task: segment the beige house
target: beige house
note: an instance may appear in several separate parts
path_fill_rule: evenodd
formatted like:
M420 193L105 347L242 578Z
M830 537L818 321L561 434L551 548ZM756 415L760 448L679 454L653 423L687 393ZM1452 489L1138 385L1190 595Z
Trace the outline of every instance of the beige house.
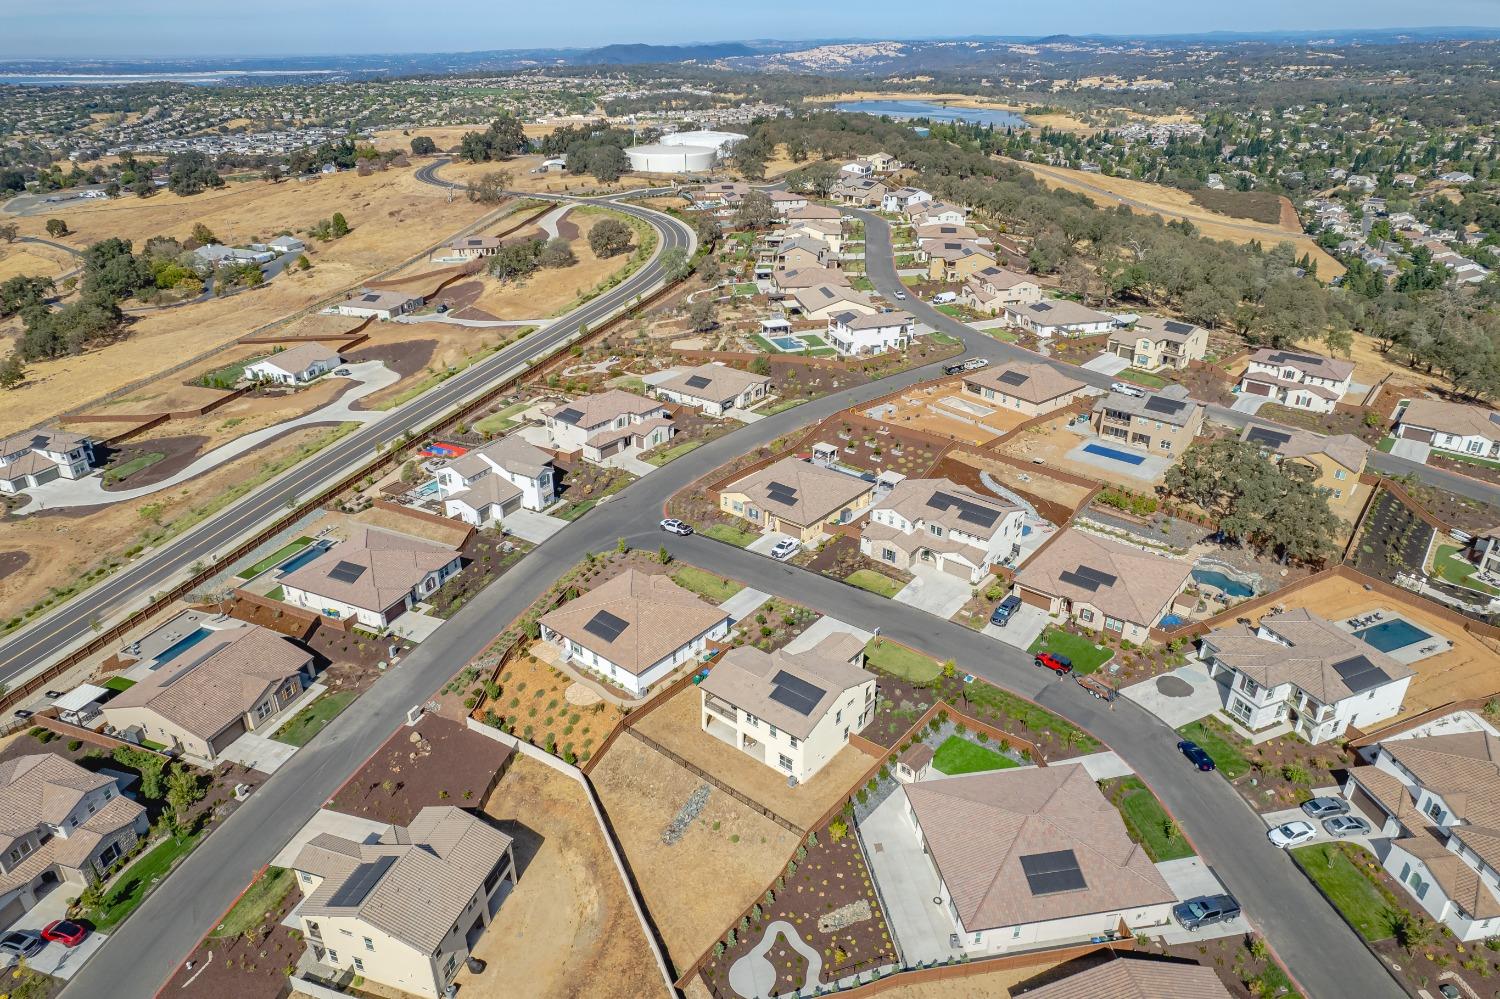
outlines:
M873 495L874 483L816 465L791 455L731 483L721 491L719 505L722 511L744 519L763 531L783 533L804 542L811 542L821 535L826 523L850 523L869 506Z
M964 953L975 956L1031 950L1097 936L1139 932L1167 924L1176 897L1142 846L1131 841L1120 815L1082 764L1072 763L969 774L902 784L908 818L939 880L938 894Z
M785 297L798 290L826 284L847 287L850 283L848 276L840 270L818 266L781 271L777 271L770 276L769 280L774 294Z
M1028 605L1039 607L1051 615L1064 615L1092 630L1112 632L1139 645L1149 640L1149 629L1159 624L1191 581L1191 563L1154 554L1070 527L1040 549L1022 567L1014 579L1014 592Z
M790 222L813 220L837 221L841 220L841 213L833 207L817 204L806 204L799 208L792 209L786 212L785 218Z
M886 496L873 505L861 531L860 552L871 559L911 572L936 571L967 580L972 585L977 585L991 572L991 567L1007 561L1018 552L1025 516L1021 507L981 494L946 479L907 479L898 482Z
M1330 509L1343 519L1352 523L1359 514L1359 478L1365 469L1370 447L1358 438L1348 434L1325 436L1302 430L1273 428L1251 424L1242 430L1242 439L1259 445L1273 460L1300 465L1312 469L1314 486L1327 490Z
M805 219L788 224L783 231L784 238L797 239L806 238L816 240L826 245L830 254L835 258L842 252L843 234L841 222L835 219Z
M772 253L775 271L784 271L814 268L825 268L833 261L834 253L823 240L801 235L784 241Z
M598 674L638 698L682 665L695 661L706 650L708 642L726 638L731 622L728 614L662 575L644 573L632 568L553 610L539 619L541 638L560 647L565 660Z
M1066 407L1089 392L1086 384L1066 374L1051 364L1016 361L965 373L962 380L964 392L982 399L986 402L1030 416L1037 416Z
M810 320L826 321L842 313L854 313L858 315L872 315L880 310L867 294L845 286L830 284L820 284L794 290L787 299L785 304L788 309Z
M503 883L516 884L516 871L511 837L473 815L452 805L423 807L407 827L388 826L375 842L359 842L326 832L309 840L292 863L304 900L296 911L308 950L317 963L336 972L350 972L383 986L434 999L442 995L499 911Z
M890 189L883 183L870 177L846 177L836 182L830 190L830 198L842 204L870 208L879 207Z
M919 241L932 240L956 240L979 241L980 237L977 231L968 225L960 224L930 222L914 225L914 235Z
M445 245L445 259L470 260L493 255L499 252L502 245L501 238L490 236L467 236L453 239Z
M803 784L810 779L847 744L851 733L862 732L876 711L876 675L863 669L864 643L850 633L828 635L814 647L796 655L779 650L768 654L751 646L736 647L724 655L701 684L703 730Z
M1137 320L1131 329L1116 331L1109 336L1108 349L1110 353L1130 361L1133 367L1148 371L1163 369L1184 370L1192 360L1204 360L1208 344L1208 330L1190 323L1153 316L1144 316Z
M152 672L104 704L102 710L108 728L129 742L153 742L170 747L199 764L210 767L218 763L224 750L244 734L273 726L285 708L297 701L315 673L313 655L276 632L254 625L212 631L186 655Z
M389 320L419 308L425 303L422 297L394 291L378 291L366 289L337 304L336 311L341 315L363 318L373 318L383 320Z
M1157 392L1134 396L1112 391L1096 403L1093 410L1093 430L1103 439L1155 454L1179 454L1191 445L1201 431L1204 419L1204 407L1191 399L1185 386L1173 384Z
M659 401L619 389L610 389L547 409L542 414L551 440L556 450L566 452L581 452L585 459L595 463L602 463L611 457L651 448L670 440L676 432L666 407Z
M1396 436L1441 450L1488 459L1500 458L1500 413L1487 408L1422 397L1410 400L1401 410L1395 432Z
M964 289L960 294L960 300L971 309L993 315L1004 313L1008 307L1029 305L1041 301L1042 295L1041 287L1030 277L1001 267L987 267L976 272L967 279Z
M675 403L700 409L705 415L719 417L734 409L747 409L766 397L772 381L769 377L717 363L709 363L677 373L670 378L653 386L652 390L657 397Z
M149 825L144 807L123 795L114 778L95 773L52 753L21 755L0 762L0 926L11 924L52 890L67 891L69 897L88 884L101 881L112 865L147 833Z
M1006 319L1011 326L1030 331L1041 338L1082 336L1110 332L1116 327L1113 317L1068 299L1049 299L1009 304L1004 309Z
M355 524L348 539L330 548L326 553L281 578L285 602L335 619L351 618L366 628L382 631L400 615L434 593L463 568L460 553L449 546L387 529Z
M905 212L914 226L947 225L962 225L966 220L966 212L960 207L950 203L933 200L908 207Z
M996 261L991 248L970 240L954 239L931 239L921 241L922 250L929 259L929 279L946 282L964 281L981 271L995 266Z
M1027 991L1025 999L1161 999L1233 999L1213 967L1181 962L1176 959L1160 960L1150 957L1108 952L1112 958L1105 963Z
M342 361L341 355L336 351L320 343L308 343L281 350L244 368L244 377L251 381L276 383L286 385L296 385L308 382L336 368Z

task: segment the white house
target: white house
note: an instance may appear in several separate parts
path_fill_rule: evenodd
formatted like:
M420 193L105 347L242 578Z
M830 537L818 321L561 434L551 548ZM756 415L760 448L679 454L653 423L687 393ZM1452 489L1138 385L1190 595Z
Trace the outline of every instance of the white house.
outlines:
M520 508L539 511L551 505L556 499L558 479L550 454L513 435L492 442L448 462L436 472L435 476L446 513L479 527Z
M1355 365L1352 361L1328 358L1318 355L1262 348L1251 355L1238 387L1241 393L1264 397L1282 405L1322 413L1332 413L1339 399L1349 390Z
M35 429L0 440L0 493L17 493L60 477L75 480L88 475L96 461L91 437L59 430Z
M807 207L808 201L805 195L789 191L771 190L766 193L775 212L784 217L789 212Z
M1315 745L1342 736L1351 725L1363 729L1398 714L1414 671L1366 642L1303 608L1261 618L1259 625L1237 624L1211 631L1201 638L1200 653L1211 674L1230 690L1225 711L1252 732L1287 723L1296 735Z
M1030 331L1043 338L1087 335L1110 332L1116 325L1113 317L1070 300L1053 299L1025 301L1004 305L1005 317L1010 325Z
M251 263L262 264L274 260L277 254L268 249L260 250L252 248L237 248L219 244L208 244L193 251L194 256L204 264L216 268L226 265Z
M696 661L711 640L726 639L732 621L727 613L676 584L665 575L648 574L632 568L539 618L541 638L558 646L567 661L596 674L635 697L642 696L680 667Z
M311 381L336 368L342 361L341 355L336 351L320 343L308 343L282 350L245 367L244 374L247 379L258 382L270 382L286 385L297 385Z
M1500 413L1485 408L1420 397L1409 401L1401 412L1395 432L1397 437L1428 444L1434 448L1484 458L1500 458Z
M929 201L909 204L906 210L914 226L928 226L937 224L962 225L966 220L966 213L962 208L947 202Z
M870 177L874 172L874 167L869 163L858 161L843 164L840 168L841 173L851 175L855 177Z
M830 634L812 648L796 655L780 650L768 653L747 645L734 648L724 655L700 684L703 730L801 783L808 781L847 744L851 733L860 733L873 717L877 706L876 676L863 668L864 642L850 633Z
M420 308L424 303L422 296L414 296L401 292L364 290L337 305L335 311L342 315L360 318L374 318L382 320L389 320Z
M914 318L909 312L897 311L861 315L853 311L843 311L829 318L826 339L839 353L848 356L863 356L879 354L891 350L905 350L913 334Z
M707 416L719 417L735 409L747 409L766 397L772 381L769 377L718 363L710 363L681 371L651 388L658 398L699 409Z
M881 210L888 213L901 212L913 205L932 201L932 195L927 191L911 187L902 187L885 193L881 200Z
M616 455L627 455L665 443L675 435L675 428L665 406L659 401L617 389L611 389L553 407L543 412L547 430L556 450L564 452L580 452L588 460L599 464Z
M907 479L903 480L873 506L861 530L860 552L870 558L911 572L936 571L966 579L971 585L977 585L990 573L990 567L1007 561L1018 551L1026 512L1021 507L974 492L947 479Z
M1389 847L1381 863L1426 913L1463 941L1477 941L1500 933L1500 840L1494 832L1500 825L1500 741L1491 730L1390 738L1365 751L1370 764L1350 768L1343 794L1374 823L1376 836L1389 837Z
M368 629L383 630L400 615L437 591L442 584L462 570L462 560L459 552L447 546L393 531L360 524L352 528L348 540L335 545L319 557L281 577L284 601L335 619L353 618Z

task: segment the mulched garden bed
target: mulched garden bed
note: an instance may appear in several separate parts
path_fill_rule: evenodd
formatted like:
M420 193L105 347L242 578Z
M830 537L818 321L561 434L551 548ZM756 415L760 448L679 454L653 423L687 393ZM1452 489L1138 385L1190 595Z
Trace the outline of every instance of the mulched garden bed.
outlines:
M1283 970L1275 961L1267 944L1256 935L1248 934L1169 946L1162 945L1159 940L1138 951L1192 962L1213 968L1228 991L1236 999L1257 999L1262 996L1278 999L1302 999Z
M305 947L302 937L291 928L281 925L281 921L302 899L295 885L265 916L264 920L255 928L228 938L205 937L167 983L162 993L188 999L282 999L292 991L288 979Z
M796 560L813 571L841 580L862 569L878 573L889 578L902 587L912 579L910 574L861 554L859 541L852 537L840 534L833 536L819 551L802 554L812 556L805 561Z
M475 595L514 567L533 546L517 537L503 535L497 531L486 530L475 533L462 551L466 565L458 574L447 582L429 599L438 617L449 618Z
M1437 520L1451 527L1473 534L1500 523L1500 507L1453 493L1418 481L1412 481L1403 477L1401 483L1409 495L1423 506L1425 510Z
M1391 492L1382 489L1369 508L1351 555L1354 568L1382 580L1393 581L1401 572L1420 573L1434 532L1432 527Z
M1333 413L1320 413L1269 403L1261 406L1256 415L1260 418L1326 435L1350 434L1373 446L1384 436L1387 421L1378 412L1341 404ZM1366 423L1366 413L1375 412L1379 419L1372 425Z
M876 713L861 734L865 738L877 743L887 749L894 749L922 714L937 700L932 690L882 673L878 683L879 696Z
M1428 457L1427 464L1440 469L1491 483L1500 483L1500 467L1461 460L1447 455L1437 450L1433 450Z

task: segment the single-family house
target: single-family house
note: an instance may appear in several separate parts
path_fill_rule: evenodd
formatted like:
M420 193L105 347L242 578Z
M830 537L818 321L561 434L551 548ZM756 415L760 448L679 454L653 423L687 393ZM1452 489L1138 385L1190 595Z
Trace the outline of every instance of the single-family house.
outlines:
M878 152L858 158L860 161L866 163L877 173L888 173L899 171L903 166L902 162L894 157L882 152Z
M496 236L460 236L445 244L444 259L463 260L471 260L496 254L502 246L502 240Z
M865 511L872 501L874 482L820 466L790 455L729 484L720 491L719 507L722 511L744 519L763 531L782 533L804 542L812 541L821 536L825 523L850 523Z
M944 282L964 281L981 271L995 266L995 257L988 247L971 240L953 239L926 239L920 244L929 262L928 278Z
M848 287L850 283L849 277L841 270L819 266L813 266L782 271L776 271L769 276L769 280L773 295L784 297L800 289L826 284Z
M114 777L85 769L59 755L44 752L19 755L0 762L0 814L5 818L0 830L0 925L10 925L35 906L47 892L65 884L79 890L88 884L101 883L114 864L132 849L150 827L144 807L125 796Z
M558 477L551 455L516 435L510 435L469 451L438 468L435 477L446 513L474 526L482 526L523 508L535 511L544 510L556 500Z
M283 234L272 238L266 244L269 248L279 254L300 253L306 249L306 243L293 235Z
M1238 623L1211 631L1200 639L1200 654L1211 675L1229 690L1225 711L1253 732L1284 724L1305 741L1316 744L1341 737L1350 726L1363 729L1398 714L1414 671L1353 634L1307 610L1300 608L1262 617L1256 626Z
M867 177L874 173L874 169L873 165L867 162L859 161L853 161L843 164L840 168L840 173L851 175L855 177Z
M830 188L830 197L841 204L868 208L881 206L889 190L884 183L871 177L857 177L841 178Z
M353 618L368 629L384 630L400 615L428 597L463 568L460 553L448 546L383 528L359 524L352 527L348 539L328 549L323 555L281 577L285 602L335 619Z
M896 792L905 796L907 817L938 880L938 900L954 928L958 946L969 955L1031 950L1081 939L1141 932L1167 924L1176 896L1143 848L1131 839L1118 812L1082 764L1062 763L1048 766L1000 770L906 783Z
M274 260L277 254L269 249L237 248L215 243L202 246L193 251L193 256L203 264L216 269L225 265L262 264Z
M336 368L342 361L341 354L321 343L306 343L276 352L267 357L248 365L244 369L244 376L251 381L275 383L285 385L297 385L309 382Z
M1011 306L1022 306L1040 302L1042 298L1041 287L1030 276L996 266L991 266L978 270L969 276L960 295L960 301L968 307L992 316L1004 312Z
M864 642L849 633L830 634L812 648L795 654L780 650L768 653L748 644L730 650L718 661L700 685L702 704L702 729L802 784L813 778L873 718L877 705L877 676L863 668Z
M1238 386L1238 392L1267 398L1279 404L1320 413L1331 413L1344 394L1349 391L1354 365L1352 361L1293 351L1262 348L1251 354Z
M861 530L860 550L864 556L912 573L935 571L962 578L978 586L994 567L1017 555L1026 513L1021 507L956 484L945 478L920 479L908 478L902 480L872 506Z
M966 214L963 209L950 203L938 201L927 201L908 205L905 210L914 226L922 227L940 224L961 225L966 221Z
M132 743L152 742L168 747L203 766L212 767L222 759L224 751L244 734L273 727L287 707L297 702L315 674L313 654L274 631L251 624L236 627L209 631L187 654L151 672L101 706L105 722L114 733Z
M768 394L771 383L770 377L717 363L709 363L685 370L653 386L652 391L658 398L699 409L707 416L720 417L734 409L746 410Z
M1015 577L1014 591L1027 605L1036 606L1053 615L1065 615L1091 630L1112 632L1124 639L1141 645L1149 639L1149 629L1159 624L1192 580L1190 563L1152 553L1070 527L1027 560Z
M773 209L778 215L785 217L788 212L807 207L808 201L806 196L795 192L779 190L771 190L766 193Z
M904 186L887 192L880 201L881 210L888 213L902 212L911 206L932 201L932 195L927 191L908 186Z
M1108 339L1108 351L1116 356L1130 361L1132 366L1141 370L1152 371L1161 369L1184 370L1192 360L1203 360L1206 356L1208 344L1208 331L1194 324L1155 316L1142 316L1128 329L1115 330Z
M370 290L366 289L353 295L336 306L336 311L342 315L361 318L374 318L386 321L413 311L425 304L422 296L414 296L403 292Z
M550 408L543 412L546 427L556 450L564 452L582 452L585 459L599 464L616 455L626 455L660 445L674 437L675 427L665 406L659 401L618 389L611 389Z
M986 402L1030 416L1036 416L1066 407L1088 393L1087 384L1065 373L1054 365L1041 362L1013 361L965 373L962 378L963 391L982 399Z
M1112 391L1094 404L1092 419L1094 432L1107 441L1154 453L1181 454L1201 432L1204 419L1204 407L1191 399L1185 386L1173 384L1159 391L1133 395Z
M926 240L958 240L981 241L978 232L968 225L951 223L922 223L914 226L914 237L920 242Z
M539 618L541 638L558 646L565 660L600 675L634 697L641 697L681 666L696 662L710 641L726 639L732 622L728 614L660 574L650 574L631 568Z
M803 219L788 224L783 231L784 239L812 239L823 243L826 247L831 259L836 259L843 250L843 236L842 223L836 219Z
M443 995L497 914L503 897L502 884L517 882L512 838L481 818L453 805L422 807L407 827L388 826L374 839L355 840L330 832L317 834L304 845L291 863L303 900L295 910L302 937L314 962L330 971L329 978L347 973L401 992L437 999Z
M784 308L790 313L799 314L806 319L826 321L841 313L852 313L858 315L872 315L880 309L866 293L852 289L846 285L820 284L793 290L784 303Z
M77 480L89 474L96 460L92 437L60 430L39 428L0 440L0 492L14 494L59 478Z
M1106 962L1028 990L1024 993L1027 999L1166 999L1231 999L1231 994L1212 966L1106 951L1109 958Z
M784 241L773 251L774 268L777 272L815 268L825 269L833 262L834 254L823 240L805 236L798 236Z
M861 314L857 310L845 309L829 317L825 340L841 354L847 356L866 356L884 353L889 350L905 350L913 334L914 316L903 310Z
M724 182L705 185L690 194L695 208L731 211L738 206L751 189L748 184L741 182Z
M1500 458L1500 413L1490 409L1422 397L1409 400L1401 412L1394 434L1400 438L1426 444L1436 449L1483 458Z
M1111 332L1116 326L1113 317L1068 299L1049 299L1005 305L1005 317L1010 325L1032 332L1039 337L1069 337Z
M835 208L825 205L809 203L799 208L795 208L787 211L784 216L788 223L804 221L841 221L841 213Z
M1357 437L1347 434L1325 436L1298 429L1282 429L1250 424L1241 432L1242 439L1259 445L1272 460L1304 466L1312 470L1314 486L1327 491L1330 509L1347 521L1354 522L1359 514L1358 485L1369 455L1370 447Z

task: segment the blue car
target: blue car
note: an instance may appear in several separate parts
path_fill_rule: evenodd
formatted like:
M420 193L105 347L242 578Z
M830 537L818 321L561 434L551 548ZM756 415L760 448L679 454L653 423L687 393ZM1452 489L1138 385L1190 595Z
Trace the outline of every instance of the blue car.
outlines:
M1183 740L1178 742L1177 747L1182 754L1200 771L1212 771L1216 769L1214 761L1205 750L1190 740Z

